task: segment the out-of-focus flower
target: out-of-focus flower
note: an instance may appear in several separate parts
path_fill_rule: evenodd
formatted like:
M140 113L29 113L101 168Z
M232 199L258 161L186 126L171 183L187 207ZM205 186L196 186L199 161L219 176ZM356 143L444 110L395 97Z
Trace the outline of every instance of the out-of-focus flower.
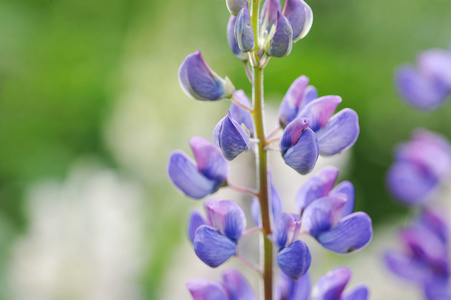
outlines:
M236 270L231 269L223 272L222 283L203 280L190 280L186 285L194 300L252 300L256 299L254 292L247 281L241 273Z
M279 281L277 288L277 295L276 300L308 300L310 295L311 287L310 277L308 272L297 280L293 280L282 272L280 272L280 276Z
M227 162L219 149L208 141L200 137L193 137L190 141L190 145L197 163L193 162L185 153L177 150L171 153L167 169L169 177L175 186L186 195L195 199L200 199L215 192L219 187L225 183L229 173L229 168Z
M216 145L220 148L224 156L228 160L232 160L240 154L246 150L250 151L251 149L250 138L247 132L242 128L238 122L233 119L229 111L228 114L222 119L219 122L214 129L213 134L213 140Z
M424 130L415 130L410 141L402 144L396 150L396 162L391 166L387 176L387 184L390 191L394 197L405 204L414 205L423 204L433 197L440 187L442 182L451 176L451 145L443 136Z
M213 101L231 97L235 89L235 88L228 78L223 79L211 69L202 56L200 51L188 55L180 66L178 75L179 79L179 83L183 91L190 97L194 99L206 101Z
M421 53L417 58L416 67L408 65L400 67L396 73L396 82L397 88L400 94L406 102L419 109L424 110L433 110L440 106L451 94L451 51L440 49L431 49Z

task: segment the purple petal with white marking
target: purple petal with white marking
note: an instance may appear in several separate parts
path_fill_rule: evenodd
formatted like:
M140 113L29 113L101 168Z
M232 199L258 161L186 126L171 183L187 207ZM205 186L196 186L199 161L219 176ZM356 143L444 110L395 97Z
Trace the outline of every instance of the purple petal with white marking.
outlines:
M309 78L304 75L302 75L295 80L291 85L288 90L281 102L279 109L279 121L280 125L284 128L297 117L304 98L306 94L306 89L309 82ZM311 97L312 92L310 92L309 97Z
M295 280L304 275L308 270L310 266L311 262L311 255L309 250L306 244L300 240L294 241L294 243L280 251L277 257L277 261L280 268L287 276Z
M340 299L344 289L348 282L351 276L351 272L348 268L344 267L340 267L330 271L320 278L315 285L313 289L313 294L312 300L335 300Z
M290 148L284 153L282 153L285 163L291 167L299 173L303 175L310 173L314 168L319 155L318 141L314 132L310 128L306 128L302 134L298 141L294 146Z
M227 291L229 296L228 300L255 300L256 298L254 293L251 287L248 282L242 274L236 270L228 270L224 272L222 277L224 286Z
M229 111L232 117L235 121L241 125L244 125L249 132L251 136L254 135L254 126L253 119L251 113L247 110L232 102ZM248 98L242 89L234 92L233 97L239 102L247 107L251 108L252 106Z
M263 7L261 11L261 24L260 28L261 31L265 31L266 30L268 34L271 30L271 27L276 24L278 10L279 11L281 11L281 5L280 0L266 0L263 5Z
M309 124L309 120L304 118L297 118L291 122L285 129L282 135L280 143L280 150L283 154L290 148L298 143L300 138L304 131L308 128Z
M297 240L301 226L301 219L299 215L291 213L283 213L275 220L274 230L275 242L278 248L283 248L290 245Z
M423 169L416 165L411 163L399 161L392 165L388 173L387 179L387 183L390 191L393 196L402 202L409 205L415 205L424 203L435 193L438 186L438 180L430 174L426 173Z
M218 181L212 180L207 177L198 171L198 169L194 162L184 153L180 151L174 151L170 157L167 169L169 177L172 182L181 192L190 197L196 199L200 199L216 191L220 184Z
M235 35L235 29L236 17L232 15L231 15L228 22L227 29L227 38L229 46L234 55L239 59L243 61L247 61L248 59L248 54L243 52L239 47Z
M245 5L240 11L237 17L235 25L235 37L239 48L244 52L248 52L254 49L254 36L249 9L248 10L248 5Z
M194 243L195 233L198 227L202 226L203 225L208 225L208 224L207 220L204 219L200 213L196 211L192 211L190 217L188 225L188 235L192 243Z
M267 54L274 57L283 57L289 55L292 49L292 45L293 43L292 39L293 35L291 26L287 18L279 11L277 13L277 19L275 27L275 31L271 30L270 34L268 37L268 42L265 47Z
M277 290L277 295L276 299L299 300L308 300L310 295L311 286L309 273L308 272L296 280L294 280L287 276L284 272L280 272L280 278Z
M325 96L318 98L311 102L306 106L299 112L299 116L310 120L309 126L312 130L316 132L321 129L325 127L329 119L333 114L337 107L342 101L341 97L337 96Z
M422 72L428 76L434 77L435 79L440 81L447 85L447 86L451 94L451 53L448 51L440 49L432 49L423 52L418 56L417 63L419 68Z
M358 115L353 109L345 108L331 118L329 120L325 127L317 132L318 142L321 155L334 155L344 151L351 147L356 141L359 135L359 126Z
M224 156L228 160L232 160L240 154L246 150L250 151L251 145L249 136L243 128L234 120L232 118L229 111L227 116L220 120L216 126L213 132L213 139L215 143L221 150Z
M297 208L301 215L307 206L312 202L317 199L324 197L328 195L334 185L340 171L336 167L328 166L323 168L313 176L307 180L304 184L299 190L296 196L296 204Z
M404 66L399 68L395 75L396 85L399 93L407 103L419 109L426 110L432 110L440 106L449 94L449 88L442 82L429 77L421 73L415 69L409 66Z
M354 211L355 197L355 192L354 185L349 181L343 181L338 185L330 192L330 196L332 196L338 194L342 194L346 196L346 202L342 210L342 214L341 215L342 218L350 214Z
M336 227L329 231L319 234L317 237L318 242L325 248L338 253L349 253L360 249L367 245L371 239L373 234L372 226L372 222L369 216L363 212L357 212L352 214L351 214L340 220Z
M186 283L186 287L190 292L194 300L228 300L227 292L221 284L214 282L203 280L191 280Z
M229 11L233 16L237 16L237 15L242 8L248 4L247 0L226 0L226 4Z
M206 208L209 221L211 225L225 235L230 239L237 241L242 235L246 227L246 217L241 207L236 203L230 200L210 199L206 204Z
M188 55L180 66L178 76L179 74L179 82L182 89L189 97L199 100L205 100L212 101L230 97L235 89L232 83L227 78L223 79L210 68L201 55L200 51Z
M213 268L217 267L222 264L226 261L231 257L236 254L236 243L227 237L223 235L217 230L213 228L206 225L201 225L197 230L195 234L194 245L194 250L196 254L204 263Z
M312 25L313 19L313 14L311 8L302 0L286 0L283 12L289 21L293 30L293 41L296 42L301 39L307 35Z
M344 293L341 299L344 300L367 300L369 295L369 291L367 287L365 286L359 286L357 287Z
M327 197L321 198L314 201L305 209L302 217L303 227L311 236L316 238L319 235L330 230L339 222L341 215L342 209L347 199L342 195L338 194L338 195Z
M217 181L219 183L223 183L227 178L229 174L229 168L227 162L222 154L220 150L211 143L205 139L200 137L195 136L191 139L189 143L191 148L192 148L193 154L197 163L198 169L203 175L209 179Z

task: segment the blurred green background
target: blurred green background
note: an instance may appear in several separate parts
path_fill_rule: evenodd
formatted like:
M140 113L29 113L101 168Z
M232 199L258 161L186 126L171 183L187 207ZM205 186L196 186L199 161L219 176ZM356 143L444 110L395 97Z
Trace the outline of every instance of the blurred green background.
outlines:
M175 192L167 180L165 169L168 153L177 147L187 150L187 141L191 135L209 136L214 125L226 110L229 103L218 103L215 111L211 103L199 103L187 98L177 86L177 68L186 55L200 49L210 65L220 75L229 76L236 86L250 92L242 67L228 49L225 31L229 15L223 0L158 1L128 0L40 0L0 0L0 226L0 278L7 277L9 259L15 242L31 229L26 207L28 188L41 180L64 181L76 161L86 156L139 184L145 192L143 207L146 257L140 282L143 299L157 299L174 249L185 239L183 228L191 203ZM393 72L398 65L413 62L420 51L435 47L446 48L451 40L451 2L447 0L385 0L373 1L351 0L311 0L310 4L314 13L313 27L307 37L294 45L292 53L284 59L271 59L265 73L265 93L269 102L276 107L293 80L302 74L307 75L321 95L338 94L344 99L340 108L351 107L359 113L361 130L360 136L352 151L351 166L347 176L357 186L357 208L370 214L376 227L395 216L405 215L407 210L393 202L385 191L384 176L393 159L392 150L395 144L408 138L413 128L422 127L439 132L451 139L451 102L431 114L415 111L400 100L393 86ZM1 284L0 295L7 298L8 285Z

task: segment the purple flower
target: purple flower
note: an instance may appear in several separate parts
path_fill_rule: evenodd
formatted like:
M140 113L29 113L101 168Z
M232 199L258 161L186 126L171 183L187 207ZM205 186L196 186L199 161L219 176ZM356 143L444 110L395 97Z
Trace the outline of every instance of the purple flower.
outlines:
M234 55L239 59L243 61L247 61L248 59L248 54L243 52L239 47L235 35L235 31L236 17L232 15L231 15L228 22L227 29L227 37L229 46Z
M312 25L313 19L313 14L311 8L302 0L287 0L283 9L283 13L289 21L291 25L293 33L293 42L296 42L306 36L310 29Z
M277 287L277 295L276 300L308 300L310 295L311 286L310 277L308 272L295 281L289 277L282 272L280 272L280 276L279 283Z
M254 36L253 29L251 23L251 19L249 10L247 5L244 6L240 11L237 17L234 30L235 36L239 49L244 52L248 52L254 49Z
M240 206L231 200L211 199L206 204L206 209L208 217L208 222L204 220L200 220L195 214L192 214L189 225L189 235L192 236L192 232L195 230L193 243L196 255L207 265L214 268L220 265L226 261L232 256L236 254L236 246L238 241L241 237L246 227L246 218L244 213ZM197 225L201 225L195 229Z
M208 141L200 137L193 137L190 141L190 146L193 152L196 162L192 161L186 154L178 150L171 153L167 169L169 177L172 182L181 192L190 197L196 199L200 199L215 192L219 187L225 184L229 173L228 165L220 150Z
M451 145L445 138L437 134L423 130L416 130L413 134L411 141L401 144L396 151L396 162L391 166L387 176L387 184L392 195L403 203L413 205L422 204L426 202L435 195L439 188L441 183L451 175Z
M293 38L293 34L291 26L287 18L279 11L277 11L277 16L275 24L270 31L267 40L266 38L265 50L268 55L276 57L281 57L289 55L292 49Z
M354 205L354 186L348 181L343 182L332 189L338 175L338 170L332 167L326 167L319 172L307 181L297 194L296 203L300 212L301 212L304 229L324 247L335 252L342 253L348 253L363 248L372 239L372 223L370 218L365 212L358 212L352 213Z
M399 93L408 103L417 108L423 110L431 110L435 109L442 104L445 99L451 94L451 52L446 50L438 49L432 49L422 52L417 58L416 66L403 66L398 69L396 73L396 83Z
M233 119L230 112L222 119L221 119L214 129L213 134L213 140L215 144L220 148L224 156L228 160L232 160L240 154L246 150L250 151L251 147L250 140L248 133L242 128L238 122Z
M297 239L298 238L301 225L301 220L299 215L295 214L282 213L276 220L274 230L275 243L279 250L277 257L277 261L280 268L287 276L295 280L304 275L309 269L311 262L311 254L306 244L302 241Z
M344 290L351 276L351 272L348 268L344 267L339 267L329 272L320 278L315 285L313 289L312 296L312 300L364 300L368 299L369 290L364 286L359 286L347 292L343 293Z
M223 79L210 68L202 56L200 51L188 55L180 66L178 76L179 74L179 83L183 91L190 97L194 99L201 100L213 101L231 97L235 89L233 85L227 77Z
M241 273L236 270L231 269L224 272L222 278L222 283L203 280L191 280L186 285L194 300L255 300L256 298L254 293L248 282Z
M273 220L278 219L277 218L282 212L282 204L280 196L277 190L272 181L272 176L271 172L268 172L268 176L269 194L269 203L271 204L272 214ZM255 225L259 227L261 223L261 219L260 206L259 200L257 197L253 197L251 207L251 215Z
M237 15L244 6L247 6L248 3L247 0L226 0L226 4L229 11L233 16L237 16Z
M233 101L229 109L230 114L235 121L241 125L243 125L248 132L250 137L254 135L254 124L252 116L250 112L242 107L238 105ZM251 108L251 103L246 95L243 90L239 90L234 92L233 97L244 106Z

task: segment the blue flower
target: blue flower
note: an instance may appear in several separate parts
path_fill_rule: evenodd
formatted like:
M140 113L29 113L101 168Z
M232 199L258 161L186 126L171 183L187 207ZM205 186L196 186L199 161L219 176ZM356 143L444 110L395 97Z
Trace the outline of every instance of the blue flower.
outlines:
M247 132L242 128L238 122L233 119L230 112L222 119L221 119L214 129L213 134L213 140L216 145L220 148L224 156L228 160L232 160L240 154L246 150L249 151L251 150L250 138Z

